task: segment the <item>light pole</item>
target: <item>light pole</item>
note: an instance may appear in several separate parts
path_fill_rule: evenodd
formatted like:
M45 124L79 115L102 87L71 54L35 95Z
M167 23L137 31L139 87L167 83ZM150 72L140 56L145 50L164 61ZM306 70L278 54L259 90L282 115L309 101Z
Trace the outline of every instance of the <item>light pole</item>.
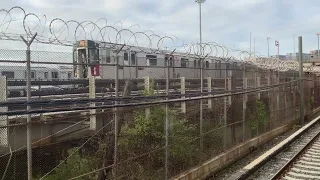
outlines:
M319 45L319 39L320 33L316 33L316 34L318 37L318 50L317 55L319 59L319 53L320 55L319 48L320 50Z
M203 89L203 62L202 55L203 57L202 42L202 12L201 5L207 0L195 0L195 2L199 4L199 16L200 22L199 26L200 34L200 65L201 63L200 72L200 87L201 95L202 97ZM202 152L203 144L203 110L203 101L201 98L200 103L200 148Z
M268 49L268 57L270 57L270 52L269 45L269 41L271 38L272 37L267 37L267 41Z
M277 46L277 53L278 59L280 59L279 54L279 47L280 45L278 40L275 41L275 46Z
M196 1L199 5L199 19L200 25L199 23L200 38L200 45L201 46L200 51L202 56L202 3L203 3L207 0L195 0L195 3Z

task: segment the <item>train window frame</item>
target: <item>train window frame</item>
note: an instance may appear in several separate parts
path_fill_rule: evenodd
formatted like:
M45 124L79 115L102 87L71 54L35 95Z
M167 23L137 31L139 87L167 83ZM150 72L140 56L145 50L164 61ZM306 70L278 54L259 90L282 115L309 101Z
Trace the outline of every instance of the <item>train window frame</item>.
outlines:
M157 66L158 64L158 62L157 55L146 55L147 63L148 66Z
M59 79L59 73L56 71L52 71L51 74L51 79ZM54 74L55 72L57 76L54 76Z
M131 53L130 57L131 61L131 65L136 65L136 53Z
M208 69L209 69L210 65L209 61L205 61L205 68Z
M15 72L13 71L2 71L1 74L2 76L6 76L7 79L14 79L15 77ZM7 75L10 74L10 76Z
M93 63L95 61L99 61L99 49L95 48L88 48L88 55L89 63Z
M111 63L111 56L109 55L110 56L106 56L106 63L109 64Z
M180 66L183 67L189 67L189 59L187 58L181 58L180 61Z
M44 72L44 79L48 79L49 75L48 72Z
M30 78L32 79L36 79L36 72L35 71L31 71L30 74Z
M167 67L168 67L169 63L168 65L168 61L169 57L167 55L164 60L164 66Z
M169 67L174 67L174 63L173 56L170 56L169 59Z
M129 55L128 52L124 52L124 59L123 57L124 61L127 61L128 63L129 59Z
M72 72L67 72L67 77L68 79L72 79Z
M222 64L221 61L217 61L218 63L217 69L221 69L222 65L221 67Z
M168 57L170 56L166 56L165 59L164 66L173 67L174 65L173 61L173 57L172 56Z

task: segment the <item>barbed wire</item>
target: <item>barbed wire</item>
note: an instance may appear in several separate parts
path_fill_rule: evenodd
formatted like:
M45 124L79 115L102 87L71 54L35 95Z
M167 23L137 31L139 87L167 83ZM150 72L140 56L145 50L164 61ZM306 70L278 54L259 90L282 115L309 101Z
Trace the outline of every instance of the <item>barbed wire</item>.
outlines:
M140 26L135 24L125 29L121 21L112 24L105 18L100 18L95 21L88 21L66 20L59 18L48 19L46 15L41 16L31 12L27 12L23 7L15 6L7 10L5 9L0 9L0 40L22 41L21 36L28 40L37 33L35 40L37 43L61 45L64 46L72 46L77 42L81 40L91 40L97 42L102 47L108 47L117 50L121 49L139 52L150 53L169 54L174 51L177 55L214 61L215 60L227 62L235 62L251 64L260 68L281 71L298 71L299 63L295 61L288 60L284 61L277 58L263 57L257 52L250 52L246 50L231 48L216 42L206 42L201 44L192 42L187 44L182 42L175 36L163 35L159 35L150 30L144 31L140 30ZM304 72L320 73L320 68L316 66L313 65L304 67ZM12 28L20 32L13 32ZM20 29L15 26L20 26Z

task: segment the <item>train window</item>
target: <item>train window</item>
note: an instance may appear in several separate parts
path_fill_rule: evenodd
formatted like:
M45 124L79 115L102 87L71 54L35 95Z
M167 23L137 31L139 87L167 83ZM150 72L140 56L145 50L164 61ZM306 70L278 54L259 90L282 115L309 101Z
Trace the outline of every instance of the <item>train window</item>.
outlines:
M52 72L51 75L52 75L52 79L57 79L58 77L58 72Z
M194 68L198 67L197 66L197 62L198 61L194 60Z
M173 58L172 55L169 59L169 66L172 67L174 66Z
M208 60L207 62L206 60L205 65L206 63L206 68L208 69L210 65Z
M31 72L31 79L35 79L36 77L36 72L32 71Z
M181 67L188 67L188 59L184 58L181 58Z
M157 66L157 56L155 55L146 55L147 63L148 66Z
M44 72L44 78L47 79L48 79L48 72Z
M112 57L108 56L106 58L106 63L111 63L111 58Z
M215 62L215 69L219 68L218 67L218 65L216 61Z
M221 69L221 61L218 61L218 65L217 69Z
M12 71L2 71L1 74L3 76L5 76L9 79L14 79L14 72Z
M201 64L201 60L199 58L198 63L198 67L202 67Z
M136 65L136 57L135 53L131 53L131 65Z
M124 61L128 61L129 59L128 53L126 51L124 54Z
M95 61L98 61L99 59L99 53L98 49L89 49L89 63L91 63Z
M174 63L173 62L173 57L169 57L171 58L168 57L165 57L165 66L173 67ZM169 58L169 63L168 65L168 60Z
M71 79L72 77L72 72L68 72L68 79Z
M111 63L110 49L106 49L106 63Z

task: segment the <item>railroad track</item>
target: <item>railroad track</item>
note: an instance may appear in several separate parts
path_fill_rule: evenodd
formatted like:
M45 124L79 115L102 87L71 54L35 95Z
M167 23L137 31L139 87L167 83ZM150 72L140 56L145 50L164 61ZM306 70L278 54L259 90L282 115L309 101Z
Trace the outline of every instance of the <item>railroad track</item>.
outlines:
M317 117L287 138L244 167L239 171L228 178L228 180L277 180L281 179L290 180L318 179L320 180L320 116Z
M318 133L314 136L310 138L308 143L287 162L275 175L272 179L273 180L283 179L286 180L295 180L320 179L320 131L318 131Z

